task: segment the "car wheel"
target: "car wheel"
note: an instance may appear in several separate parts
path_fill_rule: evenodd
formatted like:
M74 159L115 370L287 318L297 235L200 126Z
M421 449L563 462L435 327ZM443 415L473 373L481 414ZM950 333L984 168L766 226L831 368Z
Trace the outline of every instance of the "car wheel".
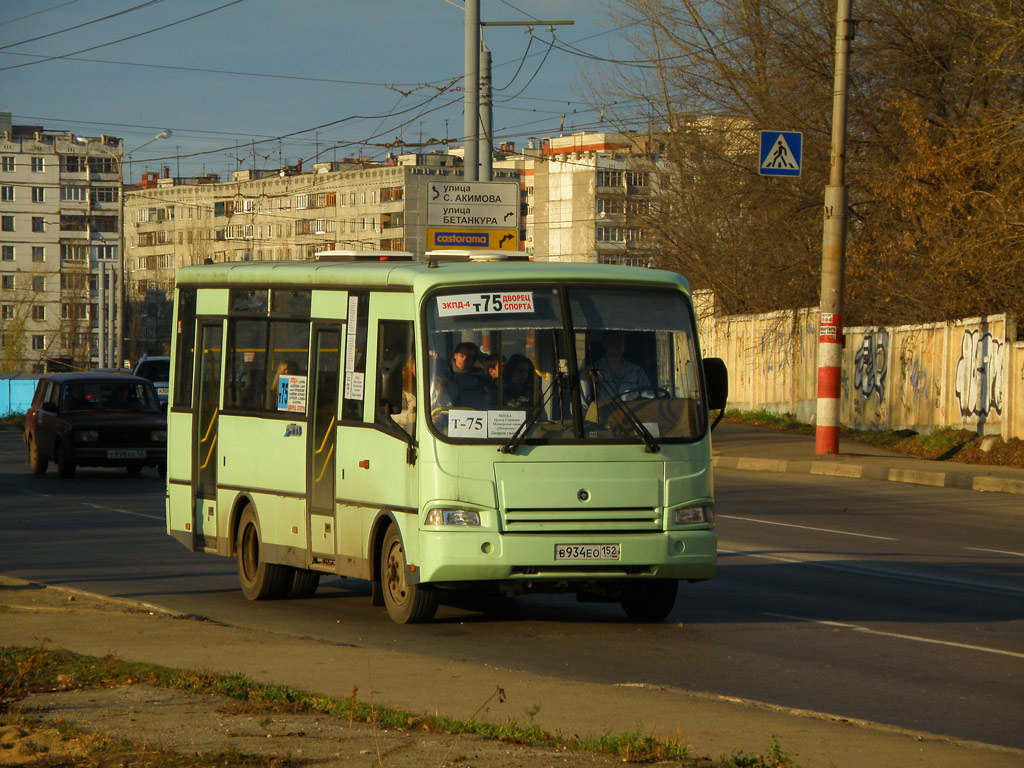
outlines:
M676 599L678 588L678 581L671 579L660 579L656 580L643 581L630 585L621 602L622 608L629 618L639 621L660 621L666 618L673 609Z
M58 473L61 478L69 479L74 477L76 468L70 448L65 446L63 442L59 442L55 448L56 461L58 469Z
M295 568L288 596L294 598L308 598L313 596L317 589L320 578L320 573L315 571L305 569Z
M41 474L45 473L49 462L47 457L41 453L34 438L30 436L28 442L28 458L32 474Z
M247 505L242 514L236 541L238 571L241 588L246 597L251 600L277 599L284 596L291 584L291 568L278 564L268 563L263 556L263 549L259 524L252 505Z
M432 618L438 605L438 592L426 586L408 584L406 577L408 567L399 533L396 525L392 524L388 529L384 541L380 570L381 586L385 605L392 620L400 624L424 622Z

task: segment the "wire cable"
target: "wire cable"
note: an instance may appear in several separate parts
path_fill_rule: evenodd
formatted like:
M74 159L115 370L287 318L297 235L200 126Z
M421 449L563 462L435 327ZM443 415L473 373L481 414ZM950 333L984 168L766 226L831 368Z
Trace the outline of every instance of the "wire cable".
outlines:
M11 43L0 47L1 50L22 45L62 34L66 32L83 28L99 22L108 20L144 8L163 2L163 0L147 0L147 1L127 9L59 30L23 40L19 42Z

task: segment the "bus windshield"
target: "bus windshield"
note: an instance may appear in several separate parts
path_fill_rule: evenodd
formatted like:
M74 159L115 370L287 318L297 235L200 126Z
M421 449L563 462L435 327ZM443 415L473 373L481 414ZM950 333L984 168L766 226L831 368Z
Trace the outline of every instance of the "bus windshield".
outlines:
M659 443L698 440L707 429L692 317L682 294L641 288L534 287L520 286L481 293L454 290L430 297L425 310L432 428L444 439L499 442L565 442L594 441L647 444L650 449Z

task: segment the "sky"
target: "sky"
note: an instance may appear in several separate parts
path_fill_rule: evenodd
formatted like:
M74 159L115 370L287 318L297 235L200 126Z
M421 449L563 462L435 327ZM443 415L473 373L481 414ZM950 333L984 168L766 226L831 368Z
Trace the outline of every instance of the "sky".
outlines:
M125 152L133 152L125 170L126 181L138 181L142 172L168 166L172 175L220 174L223 180L238 168L278 168L283 164L361 156L383 159L387 152L418 151L416 147L386 147L395 141L410 144L446 139L461 145L464 44L462 0L38 0L0 4L0 110L11 112L13 122L89 136L105 134L123 138ZM529 137L605 128L580 76L600 66L600 59L629 54L623 31L610 26L602 0L481 0L481 21L574 20L573 26L484 27L484 38L493 55L494 142L514 141L520 149ZM141 147L165 128L174 135Z

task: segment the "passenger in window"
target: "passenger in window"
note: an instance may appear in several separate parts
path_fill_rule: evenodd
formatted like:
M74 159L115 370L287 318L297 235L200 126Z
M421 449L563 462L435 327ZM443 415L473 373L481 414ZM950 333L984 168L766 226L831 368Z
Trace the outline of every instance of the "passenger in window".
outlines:
M514 354L509 359L504 368L503 383L503 406L510 409L527 409L533 406L535 394L535 380L536 372L533 364L526 356L519 354Z
M438 409L459 408L482 409L487 408L486 373L476 365L478 349L474 343L465 341L457 345L448 366L440 371L432 384L432 412Z
M410 359L403 368L402 375L402 399L401 410L397 413L391 414L390 418L410 435L414 434L416 407L416 396L415 392L416 372L415 361Z
M483 355L481 360L482 368L486 374L485 383L485 391L487 395L488 408L497 407L498 403L501 372L501 358L497 355L493 354Z
M607 331L602 339L603 354L592 366L584 368L580 373L581 387L584 410L596 399L605 400L616 398L631 400L643 396L644 390L650 390L650 380L643 368L635 363L625 358L625 334L620 331Z

